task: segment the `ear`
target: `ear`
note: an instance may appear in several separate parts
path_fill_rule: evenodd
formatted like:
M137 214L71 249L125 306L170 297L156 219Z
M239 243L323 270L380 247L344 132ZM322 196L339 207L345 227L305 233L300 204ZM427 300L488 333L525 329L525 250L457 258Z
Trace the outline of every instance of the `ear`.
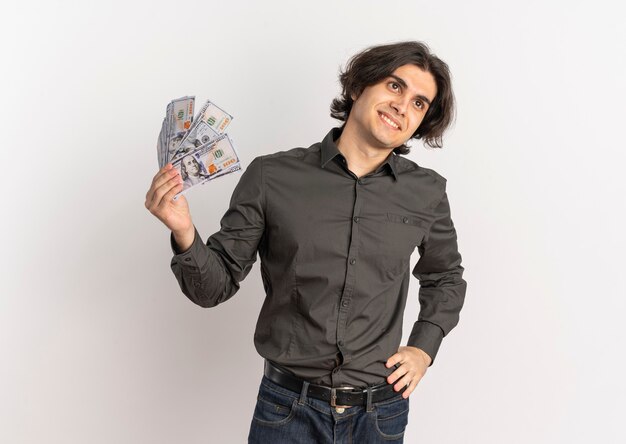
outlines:
M353 100L351 101L356 101L358 98L360 94L357 94L357 92L353 90L353 91L350 92L350 98Z

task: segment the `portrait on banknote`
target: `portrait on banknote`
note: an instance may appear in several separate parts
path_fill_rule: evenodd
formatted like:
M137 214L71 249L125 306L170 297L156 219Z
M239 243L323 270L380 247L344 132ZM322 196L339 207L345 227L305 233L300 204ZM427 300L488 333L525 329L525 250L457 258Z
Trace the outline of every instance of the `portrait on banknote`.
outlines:
M173 158L175 154L177 154L178 149L182 140L186 133L184 132L180 132L174 136L170 141L168 148L169 158Z
M201 161L198 160L192 153L183 157L180 163L181 178L183 179L183 189L186 189L209 179L209 175Z

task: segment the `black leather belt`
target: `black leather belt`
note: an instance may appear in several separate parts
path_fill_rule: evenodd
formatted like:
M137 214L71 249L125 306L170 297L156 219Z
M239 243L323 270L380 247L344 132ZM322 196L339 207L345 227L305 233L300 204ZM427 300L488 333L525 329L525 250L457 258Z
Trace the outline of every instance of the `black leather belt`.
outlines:
M310 384L307 391L307 396L329 402L331 406L344 405L349 406L366 405L367 401L367 390L353 387L343 387L333 388L314 384ZM265 364L264 375L273 382L283 387L295 392L301 392L304 381L280 369L267 360L265 360ZM393 384L385 383L370 387L372 394L372 403L386 400L395 396L403 392L406 388L406 385L397 393L393 388Z

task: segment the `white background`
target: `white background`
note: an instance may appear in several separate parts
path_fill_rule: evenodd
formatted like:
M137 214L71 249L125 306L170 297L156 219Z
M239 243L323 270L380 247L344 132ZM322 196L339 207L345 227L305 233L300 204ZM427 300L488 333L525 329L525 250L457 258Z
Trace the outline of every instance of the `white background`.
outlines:
M253 345L253 330L264 295L257 263L235 298L211 310L195 306L181 293L170 270L169 231L144 208L144 197L157 167L155 145L167 101L183 95L196 95L198 104L209 98L236 116L229 129L245 167L255 156L319 142L335 122L329 116L329 103L339 92L337 73L350 56L370 45L409 39L424 41L451 66L459 114L442 150L427 150L417 142L408 158L445 176L469 290L459 324L444 340L436 361L412 395L406 443L547 443L626 442L620 422L625 413L624 252L624 172L625 34L618 2L376 1L350 2L99 2L41 1L0 7L2 163L2 250L0 314L0 441L6 443L238 443L246 440L263 368ZM239 176L237 172L188 194L195 222L204 239L217 230ZM404 329L405 341L418 312L418 281L412 278Z

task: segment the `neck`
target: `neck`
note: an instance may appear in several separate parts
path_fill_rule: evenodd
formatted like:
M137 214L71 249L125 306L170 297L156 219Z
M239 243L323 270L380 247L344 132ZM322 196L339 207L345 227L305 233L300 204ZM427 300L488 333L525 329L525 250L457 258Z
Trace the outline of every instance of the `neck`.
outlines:
M385 148L375 147L361 136L362 132L353 127L348 120L339 138L335 142L341 154L346 158L348 169L354 173L359 177L374 171L381 165L393 150L393 148Z

